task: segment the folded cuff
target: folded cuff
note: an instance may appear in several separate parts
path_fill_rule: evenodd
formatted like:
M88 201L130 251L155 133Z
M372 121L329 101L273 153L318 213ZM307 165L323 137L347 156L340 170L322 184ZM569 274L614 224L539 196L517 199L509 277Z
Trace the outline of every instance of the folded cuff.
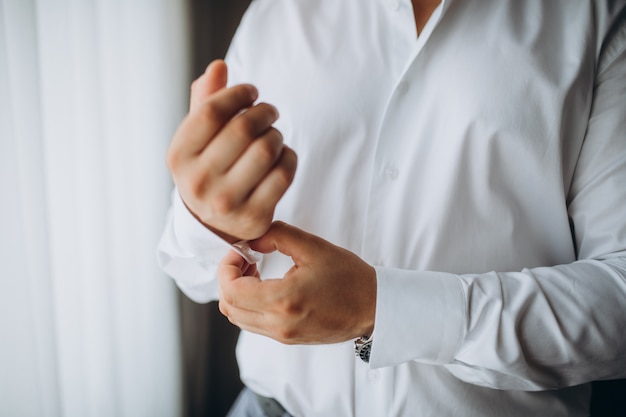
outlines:
M456 354L465 333L466 313L466 304L463 289L458 277L453 274L433 272L421 272L380 267L376 267L377 277L377 299L375 325L370 363L371 368L377 368L396 365L411 360L432 364L445 364L451 362Z

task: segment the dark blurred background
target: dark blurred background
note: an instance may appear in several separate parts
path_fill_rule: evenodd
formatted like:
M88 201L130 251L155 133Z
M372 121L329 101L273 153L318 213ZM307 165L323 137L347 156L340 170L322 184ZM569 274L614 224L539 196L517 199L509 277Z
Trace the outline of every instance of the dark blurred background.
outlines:
M238 330L233 326L220 314L216 303L196 304L180 293L181 329L183 341L183 397L184 417L225 416L242 387L239 377L234 353ZM191 25L192 59L190 81L202 74L209 62L217 58L223 58L242 15L249 4L251 0L187 0L189 4L189 21Z
M219 312L216 303L196 304L180 294L183 347L183 375L184 386L183 393L184 415L188 417L224 417L242 387L239 377L234 354L238 330L227 321ZM223 58L242 15L249 4L251 0L188 0L190 9L192 60L190 81L198 77L212 59ZM626 380L594 383L591 417L626 417Z

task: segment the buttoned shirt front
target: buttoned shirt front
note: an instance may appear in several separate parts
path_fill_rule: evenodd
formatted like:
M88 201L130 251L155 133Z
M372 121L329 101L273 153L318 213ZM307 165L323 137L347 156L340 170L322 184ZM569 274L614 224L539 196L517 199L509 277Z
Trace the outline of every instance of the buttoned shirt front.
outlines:
M275 217L353 251L377 269L376 317L370 365L354 357L352 340L337 345L287 346L261 336L242 331L237 350L242 380L257 393L277 399L295 416L587 416L590 380L626 376L625 310L626 306L626 33L624 1L465 0L444 1L417 36L410 0L255 0L243 19L227 57L231 83L247 82L258 86L261 100L274 104L282 115L276 125L299 158L295 181L278 206ZM201 302L217 299L216 265L230 247L198 223L175 194L173 206L159 248L159 262L189 297ZM264 278L279 278L291 267L291 260L277 253L264 256L259 268Z

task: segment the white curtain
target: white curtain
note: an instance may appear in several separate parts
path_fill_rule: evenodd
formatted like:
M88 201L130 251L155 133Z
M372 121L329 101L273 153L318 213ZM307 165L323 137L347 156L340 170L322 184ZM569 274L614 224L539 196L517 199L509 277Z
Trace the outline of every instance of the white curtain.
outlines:
M180 361L176 294L170 279L161 274L155 266L155 248L166 212L171 184L164 164L165 148L186 108L188 66L185 3L179 0L0 0L0 416L116 416L180 416Z

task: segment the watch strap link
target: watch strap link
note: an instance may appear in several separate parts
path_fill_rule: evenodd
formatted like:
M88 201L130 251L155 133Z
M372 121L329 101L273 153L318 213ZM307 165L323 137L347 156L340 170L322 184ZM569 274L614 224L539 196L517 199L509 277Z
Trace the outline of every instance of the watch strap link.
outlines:
M361 359L364 363L369 363L370 359L371 350L372 342L372 336L363 336L355 340L355 355Z

